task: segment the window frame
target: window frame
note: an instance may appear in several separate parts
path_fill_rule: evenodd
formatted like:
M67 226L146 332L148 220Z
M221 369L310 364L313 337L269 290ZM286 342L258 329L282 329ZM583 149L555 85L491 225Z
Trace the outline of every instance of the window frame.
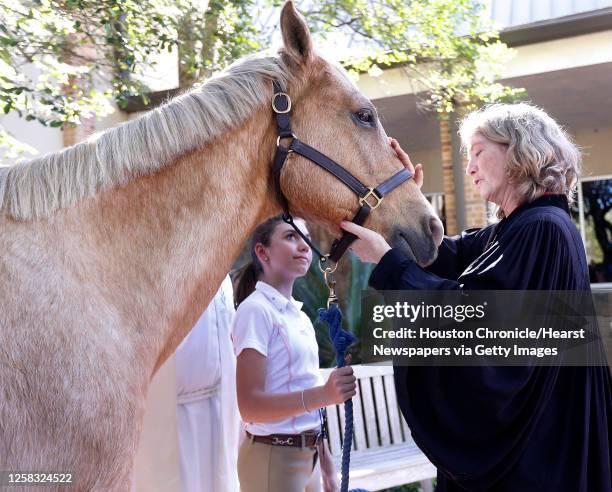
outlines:
M588 260L588 254L586 240L586 230L584 208L584 199L582 185L583 182L606 180L612 180L612 174L602 174L604 175L587 176L579 178L577 185L578 189L578 195L577 199L578 205L578 211L579 231L583 242L583 246L585 250L585 255L587 255L587 262ZM612 282L603 282L599 283L590 283L592 289L612 289Z

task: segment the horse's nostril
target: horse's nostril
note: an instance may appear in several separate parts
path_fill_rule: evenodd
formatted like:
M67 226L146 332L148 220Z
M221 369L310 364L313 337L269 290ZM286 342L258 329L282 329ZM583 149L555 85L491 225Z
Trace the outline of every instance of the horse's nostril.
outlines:
M432 237L437 247L441 244L443 238L444 230L441 221L436 217L431 217L429 220L429 229Z

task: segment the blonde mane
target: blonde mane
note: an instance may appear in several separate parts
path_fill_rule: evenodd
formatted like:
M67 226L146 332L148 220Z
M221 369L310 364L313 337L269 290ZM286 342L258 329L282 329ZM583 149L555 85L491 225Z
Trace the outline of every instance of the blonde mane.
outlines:
M255 109L265 103L269 96L269 84L273 78L285 87L291 74L281 57L250 57L236 63L217 76L137 119L91 137L82 143L32 160L24 164L0 168L0 210L18 221L50 217L56 210L69 206L104 189L124 185L134 177L150 174L172 162L175 157L205 144L248 119Z

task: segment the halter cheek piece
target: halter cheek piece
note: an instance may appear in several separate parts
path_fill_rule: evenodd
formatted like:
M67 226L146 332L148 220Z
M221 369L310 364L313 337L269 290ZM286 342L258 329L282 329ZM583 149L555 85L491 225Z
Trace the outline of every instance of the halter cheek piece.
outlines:
M282 91L278 83L273 81L274 93L272 100L272 108L275 115L278 131L277 146L272 169L275 189L277 198L283 209L283 219L286 223L290 224L319 257L320 266L323 271L326 260L337 263L351 243L357 238L354 234L344 231L340 239L336 239L332 244L330 254L323 255L295 224L289 210L289 204L281 189L280 182L280 174L289 154L294 152L306 158L326 170L342 182L358 196L359 209L351 222L362 225L372 210L376 209L381 203L384 196L412 177L412 173L404 168L386 180L375 188L367 187L357 178L348 171L331 159L298 139L292 132L290 116L291 108L291 100L288 94ZM291 138L291 143L286 147L280 144L283 138Z

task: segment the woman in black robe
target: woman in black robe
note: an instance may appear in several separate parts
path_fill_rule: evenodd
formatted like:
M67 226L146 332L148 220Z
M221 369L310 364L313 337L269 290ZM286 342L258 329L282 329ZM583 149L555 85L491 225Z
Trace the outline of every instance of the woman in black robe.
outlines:
M437 492L493 491L497 492L612 492L611 464L612 416L612 385L609 367L603 365L573 366L496 367L394 367L397 398L416 443L438 469ZM444 237L436 262L422 269L408 250L390 247L379 234L346 221L341 226L359 237L350 248L364 261L378 263L370 278L370 286L380 290L438 289L521 290L590 290L585 251L579 233L569 217L569 204L580 170L580 154L557 124L542 111L528 104L494 105L467 116L460 131L469 159L466 171L484 199L498 205L498 223L481 229L470 229L455 237ZM391 143L406 166L413 168L408 157L395 142ZM422 183L422 168L416 167L416 182Z

